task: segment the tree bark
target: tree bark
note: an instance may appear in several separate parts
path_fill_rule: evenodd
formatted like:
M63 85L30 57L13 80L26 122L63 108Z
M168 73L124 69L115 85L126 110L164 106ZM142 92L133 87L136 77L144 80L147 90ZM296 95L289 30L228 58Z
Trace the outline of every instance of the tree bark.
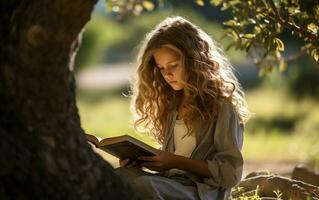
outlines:
M138 199L125 180L115 174L113 168L100 157L94 153L83 135L75 99L75 82L72 70L74 57L80 43L79 35L84 26L90 20L91 12L97 0L11 0L0 2L0 44L0 153L0 199Z

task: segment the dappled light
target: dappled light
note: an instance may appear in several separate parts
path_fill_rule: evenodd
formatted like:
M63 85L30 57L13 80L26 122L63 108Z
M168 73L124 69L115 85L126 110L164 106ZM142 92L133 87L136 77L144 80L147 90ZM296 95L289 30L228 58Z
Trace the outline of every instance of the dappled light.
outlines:
M261 171L266 171L287 177L291 177L294 169L298 164L302 164L311 169L319 169L319 151L317 147L319 139L318 131L319 117L319 103L316 94L309 90L298 92L304 88L300 77L307 77L299 72L301 68L292 63L292 67L287 67L287 73L281 73L282 69L273 69L271 74L260 76L263 72L259 71L250 59L245 56L244 52L231 48L226 52L234 66L241 84L244 88L249 108L253 115L245 129L245 139L243 149L243 153L245 161L243 174L245 176L252 172ZM88 34L84 33L84 46L79 55L83 55L82 51L86 51L85 56L95 55L95 59L88 62L82 61L77 63L79 68L78 73L91 78L89 82L85 82L78 76L78 103L83 128L88 132L104 137L108 137L129 134L153 146L159 147L160 145L146 134L138 134L133 128L133 118L130 110L131 94L130 82L136 66L135 59L138 46L146 32L150 31L153 26L166 16L179 14L186 17L196 23L211 35L214 39L219 40L225 32L218 18L205 18L205 12L192 10L197 6L193 5L183 8L179 5L173 9L162 9L149 13L145 13L130 19L118 22L111 17L102 12L96 11L86 30ZM100 46L92 49L86 47L86 37L93 37L89 35L98 34L101 42ZM104 152L98 152L115 167L119 166L118 161ZM112 74L119 70L116 66L119 62L121 67L127 65L127 71L119 75L117 80ZM98 77L94 78L90 72L98 71L107 82L99 81ZM219 41L223 47L231 42L227 38ZM310 70L315 69L316 77L319 77L319 73L308 60ZM293 45L293 41L288 38L287 46Z
M247 1L233 0L194 0L190 1L170 0L136 0L78 1L55 0L33 1L14 0L0 2L0 33L0 146L2 154L0 161L0 199L229 199L238 200L261 199L293 200L310 199L319 199L319 2L309 0L251 0Z

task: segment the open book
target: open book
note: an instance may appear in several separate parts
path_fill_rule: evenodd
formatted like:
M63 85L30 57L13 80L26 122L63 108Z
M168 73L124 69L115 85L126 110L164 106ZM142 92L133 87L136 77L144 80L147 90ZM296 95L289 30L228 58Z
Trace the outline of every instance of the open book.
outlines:
M120 159L125 159L129 157L130 161L137 160L137 157L142 156L152 156L157 155L158 150L133 137L126 135L115 137L105 138L103 139L93 135L87 134L86 135L87 140L93 144L98 148Z

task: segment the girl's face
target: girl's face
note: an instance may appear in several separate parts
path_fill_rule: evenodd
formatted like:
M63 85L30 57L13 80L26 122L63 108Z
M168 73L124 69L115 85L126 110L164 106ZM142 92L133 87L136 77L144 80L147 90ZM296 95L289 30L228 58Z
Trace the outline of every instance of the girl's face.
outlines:
M155 51L153 55L154 58L157 66L160 70L162 75L165 80L174 90L178 91L183 89L183 85L181 83L184 79L184 69L181 65L181 56L174 50L168 47L163 46Z

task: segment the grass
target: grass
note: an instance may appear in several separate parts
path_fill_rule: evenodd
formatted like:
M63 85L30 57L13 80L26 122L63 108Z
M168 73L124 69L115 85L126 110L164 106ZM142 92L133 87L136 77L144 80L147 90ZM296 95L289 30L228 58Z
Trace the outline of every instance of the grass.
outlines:
M251 160L259 162L264 161L277 161L294 162L298 161L303 163L312 162L315 156L318 156L319 152L317 147L319 143L315 144L310 138L302 137L297 134L288 135L274 132L268 133L246 134L244 144L243 153L246 160Z
M107 98L106 100L102 100L97 102L89 103L79 100L78 101L78 105L80 113L82 126L87 132L93 133L99 136L104 137L118 136L124 133L130 132L131 128L129 125L131 119L129 111L129 103L126 99L118 97L113 97L111 98Z
M294 99L282 88L276 88L269 86L262 86L262 87L246 93L246 98L250 109L254 114L246 127L245 140L243 151L245 158L249 160L260 161L274 160L281 161L310 162L319 167L319 102L315 100L307 98L299 101Z
M246 126L243 152L245 159L260 162L277 161L313 162L318 168L319 162L319 102L309 99L305 99L301 101L294 100L286 93L282 90L269 87L263 87L258 89L246 92L247 101L250 109L254 115ZM102 137L108 137L121 135L127 133L153 146L159 147L158 144L147 136L134 133L132 126L132 119L129 110L129 99L116 95L103 95L93 101L89 100L83 94L78 96L77 101L80 113L82 126L86 132L95 134ZM111 158L111 164L117 165L117 159Z
M79 110L81 118L81 122L82 126L86 132L94 134L101 137L113 137L125 134L131 135L153 146L159 146L156 142L145 134L140 134L136 133L133 129L133 123L132 116L129 110L130 110L129 99L125 97L117 95L112 94L110 95L106 94L105 96L99 97L99 100L85 99L78 98L77 103Z

